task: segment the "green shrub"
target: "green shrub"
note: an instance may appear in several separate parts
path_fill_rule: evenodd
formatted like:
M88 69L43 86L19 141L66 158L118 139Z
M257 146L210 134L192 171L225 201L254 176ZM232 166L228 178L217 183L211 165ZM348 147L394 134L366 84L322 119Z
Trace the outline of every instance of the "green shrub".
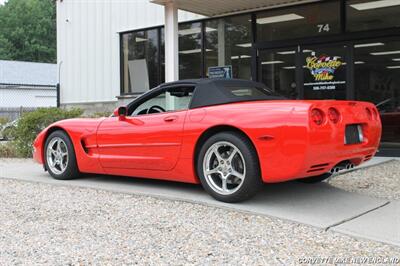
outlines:
M7 140L11 140L15 138L16 134L16 126L12 126L8 127L4 129L3 130L1 134L3 138L5 138Z
M97 112L84 116L85 117L90 118L94 118L109 117L112 113L113 112L105 111L103 112Z
M16 146L11 142L0 142L0 157L7 158L12 158L19 157L18 152L17 154Z
M51 124L57 121L65 119L78 117L82 115L83 111L80 109L74 109L68 110L57 108L41 108L29 113L25 113L18 122L17 126L15 130L15 137L12 142L16 149L18 156L27 157L32 156L32 144L38 133Z

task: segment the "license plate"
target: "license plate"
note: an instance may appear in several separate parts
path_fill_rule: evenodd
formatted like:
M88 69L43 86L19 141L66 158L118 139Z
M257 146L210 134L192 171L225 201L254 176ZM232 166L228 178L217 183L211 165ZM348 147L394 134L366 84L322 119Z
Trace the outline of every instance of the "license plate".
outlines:
M363 137L362 126L358 124L354 124L350 125L346 125L345 131L345 135L344 144L348 145L349 144L357 144L363 142Z

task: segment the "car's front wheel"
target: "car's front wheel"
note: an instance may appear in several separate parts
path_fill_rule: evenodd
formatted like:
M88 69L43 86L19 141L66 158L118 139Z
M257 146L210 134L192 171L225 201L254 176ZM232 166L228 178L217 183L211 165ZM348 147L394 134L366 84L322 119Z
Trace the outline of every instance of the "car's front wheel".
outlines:
M45 152L44 156L45 160L45 166L48 171L52 177L56 179L63 180L73 179L79 177L79 171L77 166L75 153L73 145L68 135L64 131L58 130L51 133L47 138L45 144Z
M197 163L197 172L203 187L209 194L218 200L226 202L239 202L250 198L255 195L258 190L262 185L259 163L257 154L251 142L244 136L235 132L223 132L212 136L207 140L204 143L201 147Z

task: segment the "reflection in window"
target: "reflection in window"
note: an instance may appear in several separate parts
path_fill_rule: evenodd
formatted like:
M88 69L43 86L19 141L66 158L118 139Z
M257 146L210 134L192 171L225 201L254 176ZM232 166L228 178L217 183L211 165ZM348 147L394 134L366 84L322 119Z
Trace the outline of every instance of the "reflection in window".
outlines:
M178 33L179 37L179 79L199 78L202 77L201 60L201 22L196 22L198 23L180 24Z
M377 41L370 40L358 43L354 45L354 58L356 99L372 102L377 105L379 112L380 110L383 129L382 136L382 142L386 144L390 143L400 145L400 41L387 41L381 39Z
M347 29L350 31L356 31L395 27L400 27L400 21L399 17L400 11L400 1L387 1L365 0L348 0L347 3L346 13L347 15Z
M251 79L251 19L250 15L245 15L243 16L238 16L206 21L205 24L206 48L205 63L207 72L208 67L219 66L223 66L232 65L233 78Z
M260 53L260 57L258 69L259 71L259 76L264 84L275 92L287 97L294 99L298 97L297 92L297 88L295 71L296 67L295 60L296 48L292 48L276 50L262 50Z
M271 10L263 12L257 14L257 37L259 41L267 41L287 39L317 36L321 36L340 32L340 1L329 1L322 3L318 3L276 10Z
M158 73L158 37L157 30L151 30L122 34L123 55L122 53L123 61L123 93L139 93L144 92L159 84Z

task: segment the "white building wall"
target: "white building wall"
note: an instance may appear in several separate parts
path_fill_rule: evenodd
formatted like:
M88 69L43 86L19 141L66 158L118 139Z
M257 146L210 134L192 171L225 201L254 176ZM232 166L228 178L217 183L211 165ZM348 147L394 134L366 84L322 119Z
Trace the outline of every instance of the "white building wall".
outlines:
M75 104L93 102L108 102L117 101L116 96L120 95L120 53L119 32L160 25L164 24L164 7L151 3L147 0L57 0L57 60L60 74L61 94L61 104ZM183 11L179 13L179 21L191 20L201 18L201 16Z
M22 107L27 108L50 107L54 107L57 106L57 95L55 87L51 89L49 88L15 88L9 87L11 88L0 88L0 114L3 109L12 108L18 108Z

